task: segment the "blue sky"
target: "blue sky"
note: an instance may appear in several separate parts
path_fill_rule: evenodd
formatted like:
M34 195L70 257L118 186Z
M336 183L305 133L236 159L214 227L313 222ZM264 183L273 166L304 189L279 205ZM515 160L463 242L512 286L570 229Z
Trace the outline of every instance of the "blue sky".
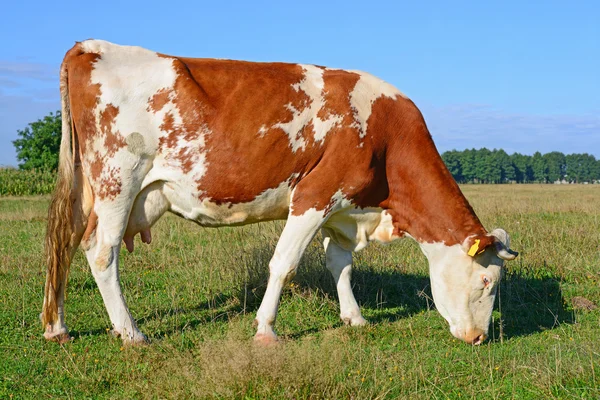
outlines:
M301 62L368 71L392 83L414 100L423 112L439 150L487 147L528 154L538 151L589 152L600 158L600 1L524 1L380 2L322 1L282 2L247 1L207 2L155 2L151 1L53 2L35 0L26 2L7 2L2 7L0 51L0 165L17 165L12 141L17 137L17 130L59 108L58 91L58 68L65 52L78 40L97 38L124 44L138 45L168 54L253 60Z

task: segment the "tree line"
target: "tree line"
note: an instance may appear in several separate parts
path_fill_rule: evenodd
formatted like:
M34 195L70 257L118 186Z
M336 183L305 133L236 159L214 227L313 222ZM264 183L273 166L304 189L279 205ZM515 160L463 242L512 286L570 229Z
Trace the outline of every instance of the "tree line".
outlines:
M558 181L572 183L595 183L600 182L600 160L596 160L594 156L586 153L580 154L565 154L556 151L544 154L537 152L531 156L518 153L509 155L503 150L490 150L486 148L480 149L469 149L462 151L453 150L442 153L442 158L456 181L460 183L553 183Z

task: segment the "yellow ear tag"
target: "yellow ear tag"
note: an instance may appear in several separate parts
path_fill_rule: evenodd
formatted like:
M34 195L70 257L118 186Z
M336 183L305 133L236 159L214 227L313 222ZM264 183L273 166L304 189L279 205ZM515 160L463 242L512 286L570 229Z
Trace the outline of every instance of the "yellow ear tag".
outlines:
M474 243L469 250L468 253L469 256L475 256L479 248L479 246L480 240L476 238Z

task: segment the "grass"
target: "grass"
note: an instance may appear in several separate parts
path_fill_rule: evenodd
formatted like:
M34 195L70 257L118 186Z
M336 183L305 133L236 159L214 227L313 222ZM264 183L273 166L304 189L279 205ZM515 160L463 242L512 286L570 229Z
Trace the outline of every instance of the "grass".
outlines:
M293 282L284 291L276 328L283 342L272 348L254 346L252 322L265 288L267 265L283 223L267 223L238 228L204 229L173 216L164 217L153 229L153 242L149 247L136 239L136 249L131 255L123 251L121 272L125 295L139 326L153 341L147 347L122 347L121 341L107 334L110 323L94 281L81 253L75 258L68 286L67 323L75 340L63 346L44 342L39 321L45 273L41 252L48 198L0 198L0 398L337 398L600 398L600 310L575 310L570 301L578 295L600 305L600 186L503 185L462 187L486 227L502 226L512 235L512 247L522 253L516 262L509 264L494 314L490 341L476 348L453 339L445 322L432 306L425 258L413 241L403 240L388 246L374 245L355 255L354 292L370 325L359 329L341 325L333 280L323 266L324 256L318 241L312 242Z

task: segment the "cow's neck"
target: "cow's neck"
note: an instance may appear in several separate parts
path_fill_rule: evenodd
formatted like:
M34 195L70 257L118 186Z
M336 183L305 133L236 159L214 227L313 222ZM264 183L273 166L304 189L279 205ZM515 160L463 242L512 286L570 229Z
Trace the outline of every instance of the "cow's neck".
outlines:
M390 195L384 205L393 217L395 234L400 235L407 233L420 243L443 243L447 245L462 244L469 236L486 234L486 231L443 162L423 122L424 131L416 132L412 140L403 141L397 156L392 162L388 162L387 172L390 183Z

